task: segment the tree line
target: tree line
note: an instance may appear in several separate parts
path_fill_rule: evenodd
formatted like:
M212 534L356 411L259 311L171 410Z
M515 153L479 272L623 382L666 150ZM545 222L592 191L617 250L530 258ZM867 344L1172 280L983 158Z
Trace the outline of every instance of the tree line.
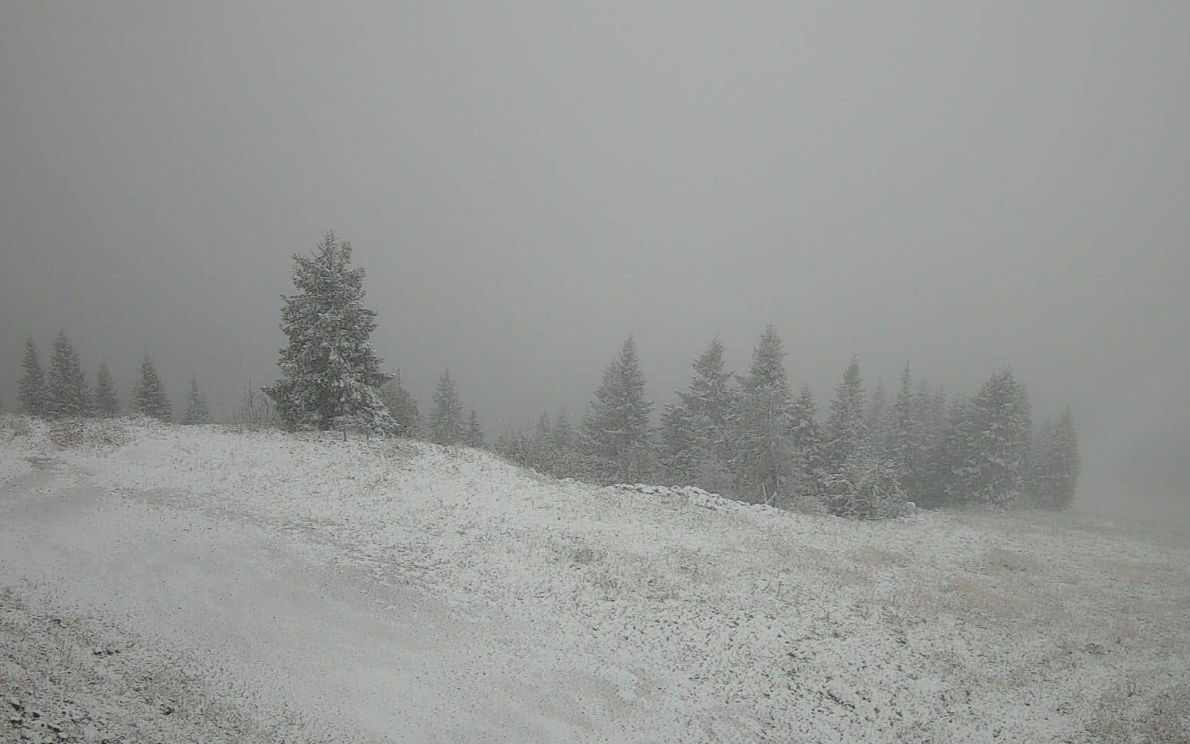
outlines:
M495 448L512 460L560 477L576 477L609 483L658 480L691 485L753 503L864 518L883 517L903 512L909 500L922 507L970 505L1068 507L1074 498L1080 464L1077 438L1069 408L1034 431L1027 389L1007 367L993 372L973 396L949 395L915 378L907 364L891 402L881 385L866 393L858 359L850 359L821 420L816 399L807 386L794 393L785 372L783 342L771 324L761 335L746 373L738 376L727 369L724 343L714 339L693 361L690 385L660 411L658 427L650 427L651 411L635 344L630 336L608 367L576 432L563 412L552 419L543 413L533 431L501 434Z
M18 391L20 410L26 414L48 419L66 419L86 417L114 417L120 415L123 407L106 361L101 361L96 372L94 386L89 384L74 344L63 330L54 339L47 372L42 366L35 339L30 335L26 340ZM167 421L173 421L173 409L163 383L150 356L145 353L127 405L127 414ZM192 378L180 424L202 424L210 421L207 404L196 378Z
M566 413L542 414L533 430L501 433L493 449L513 461L553 475L606 483L660 480L699 487L748 502L862 518L902 514L909 500L923 507L970 505L1068 507L1074 498L1081 461L1070 408L1034 429L1027 389L1007 367L992 372L974 396L949 394L915 377L907 363L891 401L881 385L867 393L857 358L847 363L822 419L810 388L794 391L786 375L784 344L772 324L760 336L746 374L728 371L724 344L716 338L693 360L690 384L659 411L656 427L634 339L630 336L605 370L585 415L574 425ZM417 402L398 374L388 374L370 342L377 315L364 304L364 268L351 266L352 244L328 232L311 253L293 255L294 294L282 297L281 329L287 340L279 355L280 378L260 395L249 385L238 420L295 429L357 429L377 434L424 438L439 444L482 447L486 443L474 408L466 414L449 368L439 377L428 421L423 424ZM69 338L61 332L55 340L48 375L43 374L32 337L27 342L19 393L24 412L50 418L118 415L121 406L106 364L102 363L90 388ZM169 421L173 414L160 377L146 353L128 405L129 412ZM193 378L182 423L208 422L206 402Z

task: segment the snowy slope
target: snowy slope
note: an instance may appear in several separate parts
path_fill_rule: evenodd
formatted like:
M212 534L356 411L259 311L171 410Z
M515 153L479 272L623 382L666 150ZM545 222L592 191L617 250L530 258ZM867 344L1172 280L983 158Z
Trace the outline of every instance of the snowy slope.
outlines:
M1186 538L1067 514L927 514L884 523L863 523L749 507L680 490L604 488L540 477L481 452L415 443L120 423L108 425L107 442L58 447L39 424L17 434L11 417L0 434L0 586L39 611L84 618L190 666L192 693L213 711L231 705L269 737L343 741L1179 741L1190 731L1190 553Z

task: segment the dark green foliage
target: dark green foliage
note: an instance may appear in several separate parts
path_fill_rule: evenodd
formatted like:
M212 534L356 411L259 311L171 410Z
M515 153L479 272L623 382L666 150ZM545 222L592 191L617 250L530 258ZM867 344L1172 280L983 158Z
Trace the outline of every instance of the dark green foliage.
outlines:
M1068 407L1058 419L1046 421L1040 428L1036 440L1031 481L1031 494L1035 504L1042 507L1060 509L1070 507L1076 492L1081 460L1071 413Z
M379 388L379 396L386 406L395 423L397 436L415 438L421 436L421 419L417 401L410 392L403 386L399 370L394 378Z
M198 385L196 378L192 378L187 398L187 403L180 423L186 425L193 425L209 423L210 418L206 400Z
M28 336L26 340L24 357L22 363L22 375L19 382L19 391L20 411L35 416L44 416L46 412L46 391L45 376L40 363L35 343L32 336Z
M746 500L765 503L775 503L782 498L790 480L792 460L792 440L791 395L784 364L785 351L773 325L768 325L754 350L748 374L741 379L739 454L736 459L738 483Z
M129 406L131 413L156 419L162 421L172 421L172 407L161 380L149 355L147 353L142 361L138 378L132 393Z
M485 439L477 417L477 412L472 408L469 412L468 423L465 435L465 443L469 446L475 448L483 448L485 443Z
M118 415L120 408L120 404L112 378L106 362L101 362L97 372L94 396L94 405L96 413L101 416L112 417Z
M467 431L463 416L463 408L453 380L447 368L441 375L434 396L434 408L431 414L430 429L430 437L433 442L444 445L449 445L465 443Z
M376 326L375 312L364 306L364 269L351 267L352 246L328 232L311 255L294 255L293 282L298 293L283 298L281 329L289 341L278 358L282 377L265 391L274 402L282 422L289 428L310 428L326 430L340 426L357 426L384 433L394 432L395 424L376 390L391 378L380 371L381 362L368 341Z
M65 332L60 331L53 344L53 349L45 391L45 415L52 418L69 418L89 415L91 411L90 396L77 352Z
M599 481L608 482L640 480L650 472L652 454L649 439L649 419L652 405L645 399L644 377L641 371L634 341L629 336L618 355L606 369L587 416L583 421L580 449L591 475Z

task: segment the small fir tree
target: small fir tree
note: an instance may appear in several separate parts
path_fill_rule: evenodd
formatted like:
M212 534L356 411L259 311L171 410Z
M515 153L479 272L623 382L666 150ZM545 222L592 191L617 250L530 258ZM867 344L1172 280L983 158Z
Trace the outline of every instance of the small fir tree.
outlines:
M395 423L397 436L417 439L421 434L421 419L418 404L415 398L403 385L399 369L392 380L380 387L379 394Z
M633 337L628 336L618 355L606 369L582 426L581 445L582 454L593 476L600 481L626 481L643 479L650 470L652 454L649 439L649 423L651 404L645 397L645 381L640 366Z
M45 410L47 415L53 418L64 418L84 416L90 413L90 397L77 352L64 331L60 331L54 342L49 372L46 387Z
M792 462L791 420L791 396L784 364L784 346L771 323L763 333L754 351L749 373L741 382L742 409L738 463L741 484L748 499L756 502L775 503L786 497Z
M479 423L475 409L470 409L465 439L467 445L474 448L483 448L485 443L485 438Z
M205 397L198 385L197 379L192 377L187 398L187 403L180 423L187 425L193 425L209 423L209 414Z
M24 357L22 363L22 375L19 382L19 392L20 410L27 414L40 417L46 415L46 389L45 376L42 368L34 339L30 334L26 340Z
M130 402L130 410L133 414L148 417L167 422L172 420L172 406L150 356L146 353L142 361L138 378L131 395Z
M430 427L431 440L437 444L448 445L464 443L466 432L463 416L463 408L449 369L445 369L439 379L434 398L434 407L431 418Z
M120 403L109 369L105 361L101 361L97 372L94 397L95 409L100 416L113 417L119 414Z

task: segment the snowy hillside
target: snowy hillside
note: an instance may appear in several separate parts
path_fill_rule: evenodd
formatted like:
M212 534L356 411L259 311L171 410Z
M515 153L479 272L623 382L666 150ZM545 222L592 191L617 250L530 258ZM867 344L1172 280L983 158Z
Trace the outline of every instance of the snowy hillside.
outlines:
M1186 741L1190 723L1190 546L1185 537L1068 514L926 513L878 524L793 514L670 489L601 488L542 477L478 451L394 440L342 441L336 437L91 421L83 443L55 443L44 426L9 416L0 427L0 688L16 713L4 736L23 728L50 741L121 734L129 740L292 741L774 741ZM54 715L61 735L43 727Z

